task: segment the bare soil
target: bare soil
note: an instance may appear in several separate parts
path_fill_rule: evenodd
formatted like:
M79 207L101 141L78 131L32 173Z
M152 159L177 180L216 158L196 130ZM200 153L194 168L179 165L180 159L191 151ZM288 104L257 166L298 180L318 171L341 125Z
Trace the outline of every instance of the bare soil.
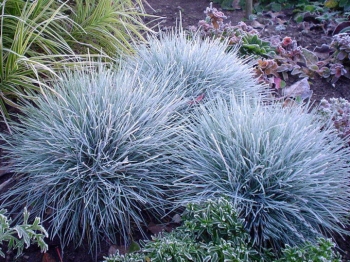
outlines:
M147 0L150 6L146 6L147 13L154 15L164 17L158 21L161 30L166 30L171 28L180 24L186 29L190 26L197 26L199 21L205 19L204 11L210 4L210 0ZM305 33L303 25L294 22L291 15L291 10L284 10L281 18L288 22L285 29L281 31L276 30L276 24L271 24L265 23L263 29L257 29L261 37L267 39L272 36L278 36L282 37L289 36L298 41L298 45L313 51L316 46L320 46L324 43L328 45L331 41L331 35L325 33L321 25L316 25ZM313 93L311 100L317 104L323 98L328 99L332 97L342 97L348 100L350 99L350 80L346 78L341 78L334 86L328 81L320 77L316 77L313 79L309 79L311 89ZM240 10L230 11L221 9L219 5L213 4L218 10L223 11L227 18L223 22L235 25L242 20L250 26L251 22L245 18L245 10ZM150 22L150 19L145 20ZM296 81L299 79L292 79Z
M198 24L198 21L205 19L204 11L209 4L209 0L147 0L149 5L146 5L147 13L162 17L158 21L160 30L166 30L172 27L181 25L185 28ZM102 261L104 256L108 256L108 250L113 243L105 242L97 254L92 255L88 253L88 244L84 245L77 249L71 246L65 248L62 260L58 254L62 255L62 251L58 239L48 240L49 250L46 254L42 254L34 245L24 251L24 255L16 260L14 258L15 253L8 253L6 259L0 258L0 261L39 262L83 262ZM260 36L267 38L274 35L289 36L298 41L298 44L311 50L316 46L321 46L322 43L330 43L331 39L331 35L326 35L322 28L316 27L305 34L299 24L294 23L290 16L290 10L285 10L285 15L284 19L289 21L284 31L277 31L274 25L265 24L263 29L260 29ZM350 79L341 79L333 87L327 80L317 77L314 79L310 79L313 95L311 100L317 103L323 98L342 97L350 100ZM224 22L230 22L234 25L241 21L245 21L248 25L252 22L245 20L245 14L243 10L227 11L223 10L227 18ZM345 239L337 238L339 245L343 251L344 259L350 259L350 237ZM10 178L11 174L0 175L0 184ZM219 5L213 5L220 10ZM149 17L144 20L149 23Z

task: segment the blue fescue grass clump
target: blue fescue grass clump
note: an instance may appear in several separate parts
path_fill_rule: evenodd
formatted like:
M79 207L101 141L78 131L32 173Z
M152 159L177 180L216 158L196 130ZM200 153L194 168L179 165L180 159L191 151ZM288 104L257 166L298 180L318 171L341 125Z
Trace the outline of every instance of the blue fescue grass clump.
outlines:
M103 238L115 243L119 240L128 241L134 229L142 231L143 213L148 210L148 215L161 216L165 203L165 193L170 176L165 167L172 157L168 152L177 142L174 110L180 102L181 98L165 97L158 91L162 89L161 81L155 81L150 85L144 86L134 74L126 72L118 73L103 67L98 69L81 70L66 72L54 86L54 93L46 91L32 103L24 103L23 114L19 115L19 122L12 123L13 133L2 136L6 142L2 147L5 152L7 162L14 173L21 174L15 186L1 196L2 203L13 213L27 205L32 214L41 217L50 222L49 233L51 238L58 235L65 246L71 241L78 246L85 239L89 239L92 248L98 246Z
M178 186L191 188L192 192L179 190L178 201L192 202L196 197L203 198L215 195L227 194L242 212L247 228L253 237L254 243L258 245L271 244L278 249L285 244L295 245L308 240L315 242L318 236L328 232L346 233L342 225L347 223L350 205L349 174L350 168L349 164L350 150L331 128L324 127L324 123L318 122L313 114L306 113L307 109L302 107L284 108L279 105L262 106L258 104L254 105L244 101L239 103L232 97L231 103L220 99L199 108L189 122L188 130L183 132L186 146L179 148L178 156L182 159L182 168L176 171L188 177L177 181Z
M253 98L262 95L266 96L268 93L265 87L257 83L256 79L253 75L252 67L249 63L249 59L243 59L237 56L237 49L227 53L227 43L207 38L203 40L199 34L195 34L190 36L181 30L173 30L173 31L161 33L158 36L154 35L150 36L147 45L139 45L135 46L135 56L127 59L124 66L139 70L139 75L147 81L150 75L157 75L166 78L170 75L176 76L176 80L168 83L169 91L184 94L190 103L197 103L207 101L219 96L225 97L230 93L234 92L237 98L241 98L244 94Z

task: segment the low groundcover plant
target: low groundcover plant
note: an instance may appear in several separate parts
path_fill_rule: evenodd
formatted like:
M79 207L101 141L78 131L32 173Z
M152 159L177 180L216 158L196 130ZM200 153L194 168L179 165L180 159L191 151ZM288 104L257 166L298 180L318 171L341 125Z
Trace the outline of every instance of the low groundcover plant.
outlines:
M7 246L8 250L17 249L17 256L21 255L24 247L28 248L32 243L37 243L43 253L48 250L48 245L45 243L44 238L49 236L46 231L40 222L40 218L36 217L33 223L29 225L28 220L30 214L25 207L23 214L24 219L22 224L18 224L11 228L11 220L5 215L7 210L0 210L0 257L6 257L2 250L2 246L4 242L9 244Z
M178 173L187 174L187 178L175 182L180 187L189 186L192 190L179 191L178 200L191 202L195 199L222 194L229 196L238 208L242 210L242 215L245 219L245 227L252 234L254 243L261 246L270 245L278 249L285 244L296 245L308 240L314 243L318 237L330 232L348 233L343 226L348 222L349 198L349 164L350 150L332 127L324 127L324 122L318 121L315 115L306 112L308 108L298 106L285 108L279 104L267 106L239 103L233 98L230 103L220 99L199 108L189 122L187 131L182 132L186 146L179 148L178 156L182 161L182 168L177 169Z
M153 237L151 241L139 241L142 248L138 251L125 254L116 254L105 258L105 262L138 262L151 261L155 262L172 261L194 261L198 262L209 261L220 261L251 262L264 261L269 262L273 261L284 262L298 261L302 262L307 261L319 262L324 261L340 262L340 257L338 252L333 250L335 246L333 242L329 239L319 238L315 244L307 243L301 246L286 246L280 256L270 250L264 249L259 252L253 248L249 234L244 228L244 218L240 218L240 212L235 207L232 202L224 198L220 197L215 199L209 199L200 203L190 203L182 216L183 224L169 233L163 233Z
M142 224L146 210L152 210L147 215L161 216L165 202L165 191L170 180L170 176L165 167L172 157L168 152L177 142L176 130L173 111L180 99L171 98L167 100L159 93L161 82L155 82L149 86L144 86L132 73L124 72L119 73L101 66L97 69L67 71L54 86L55 94L47 92L37 98L34 104L28 102L23 105L24 113L18 116L20 121L11 123L13 128L13 134L3 134L2 137L6 142L2 147L5 152L5 160L9 165L12 172L19 175L17 184L1 196L2 205L14 213L24 205L30 207L31 213L50 221L49 233L51 237L60 236L63 247L72 241L77 246L85 239L89 239L92 248L98 247L103 238L115 243L128 242L134 229L142 231Z
M153 240L141 241L142 250L124 255L117 254L105 259L110 262L122 261L126 262L137 261L172 261L176 262L185 261L243 261L247 262L252 261L260 261L261 255L251 247L249 233L243 228L244 219L238 217L238 213L231 202L223 198L209 199L202 203L190 203L182 216L183 222L182 226L175 229L170 233L163 233L152 237Z

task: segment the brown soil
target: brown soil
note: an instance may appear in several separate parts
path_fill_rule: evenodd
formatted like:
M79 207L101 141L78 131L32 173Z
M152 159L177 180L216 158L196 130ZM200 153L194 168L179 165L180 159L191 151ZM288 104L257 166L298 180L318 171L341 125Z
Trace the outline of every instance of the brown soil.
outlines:
M149 14L163 17L158 20L160 30L166 30L180 24L180 16L182 25L185 29L193 25L197 25L199 20L203 20L205 17L204 11L209 4L209 0L147 0L150 6L146 5L146 9ZM45 257L34 245L24 251L24 255L17 260L14 259L14 253L8 254L6 259L0 258L0 261L45 262L79 262L102 261L104 256L108 256L108 250L112 243L105 242L99 252L93 257L89 254L87 244L77 249L73 247L66 247L62 261L57 253L61 253L59 241L55 240L52 241L48 240L49 250ZM273 35L290 36L298 41L298 44L311 50L317 45L319 46L323 43L330 43L331 36L325 34L321 28L317 28L310 30L308 34L303 34L297 23L296 25L291 19L285 30L281 31L277 31L273 25L265 25L264 29L260 31L261 36L266 38ZM319 102L322 98L343 97L350 100L350 79L340 79L334 87L324 79L319 78L311 79L311 88L313 91L312 101ZM223 11L228 18L224 22L231 22L232 26L241 21L245 21L248 25L250 22L245 20L245 16L244 11L240 10L232 11ZM343 240L339 239L339 245L345 251L344 256L350 260L350 238ZM10 177L10 174L0 176L0 184ZM213 5L220 10L219 5ZM146 23L151 20L146 18Z
M147 13L154 15L164 17L158 21L161 30L166 30L172 27L179 25L181 20L182 27L187 28L194 25L197 26L199 21L205 19L204 11L210 4L210 0L147 0L150 6L146 6ZM299 46L312 50L317 46L320 46L324 43L329 44L331 41L331 35L326 35L321 26L316 26L306 33L300 25L294 23L290 15L292 10L285 10L282 19L288 21L285 30L281 31L276 30L276 24L269 24L267 19L259 19L260 22L266 21L264 29L258 29L262 38L267 38L278 35L282 38L286 36L290 36L297 41ZM312 100L317 104L322 98L341 97L350 100L350 79L342 78L333 86L326 80L316 76L314 79L310 79L310 86L313 92ZM248 26L251 22L246 20L244 10L237 10L233 11L221 10L219 5L213 4L218 10L223 11L227 18L224 22L234 25L243 20Z

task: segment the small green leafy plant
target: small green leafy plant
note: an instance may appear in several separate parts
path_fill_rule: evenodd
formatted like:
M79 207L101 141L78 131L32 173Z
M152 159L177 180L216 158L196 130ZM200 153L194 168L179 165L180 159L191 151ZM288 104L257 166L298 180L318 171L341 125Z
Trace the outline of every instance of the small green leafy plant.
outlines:
M338 131L340 136L345 139L350 143L350 102L343 98L331 98L330 100L322 99L320 104L318 108L318 113L323 117L326 122L330 120L332 124Z
M175 229L169 233L164 233L154 237L149 241L141 241L142 250L122 255L118 253L109 257L105 257L105 262L142 262L146 261L159 262L167 261L182 262L222 261L251 262L263 261L267 262L274 261L278 262L307 261L323 261L338 262L340 255L333 249L335 245L331 240L320 238L316 244L306 243L300 246L287 246L283 250L281 254L274 253L270 250L264 249L257 250L252 247L249 234L244 230L244 218L239 216L244 214L237 211L233 204L225 198L221 198L207 200L200 203L189 203L182 217L183 221L183 225Z
M273 49L268 41L265 41L260 38L258 31L253 28L242 21L235 26L222 22L227 18L224 13L219 11L215 8L213 8L212 4L205 10L206 18L207 19L199 21L198 25L200 34L203 38L215 38L227 42L227 40L229 45L228 50L230 50L239 47L239 53L242 55L250 55L261 56L265 57L273 55ZM197 27L192 27L193 32L197 30Z
M208 200L201 203L189 203L183 217L183 225L175 229L170 233L164 233L155 237L150 241L141 241L142 248L140 252L123 255L118 254L113 257L105 258L107 262L122 261L152 261L156 262L169 261L240 261L244 262L255 261L261 261L261 255L253 248L249 242L249 234L245 230L243 225L244 219L240 218L231 202L223 198Z
M0 256L4 258L5 254L2 252L1 245L7 243L8 250L17 249L17 256L21 255L25 246L28 248L31 244L36 243L40 248L42 252L46 252L48 249L48 247L44 240L45 237L48 237L48 234L44 228L40 223L40 218L36 217L33 223L31 224L28 223L29 215L30 215L26 208L25 208L23 213L24 219L23 223L21 225L17 225L13 227L10 226L11 220L6 216L6 212L4 209L0 210Z
M325 7L335 9L341 10L345 12L348 11L350 11L350 1L348 0L325 0L324 5Z
M304 3L300 3L296 5L293 11L294 15L294 20L298 23L300 23L304 21L304 17L312 15L317 17L315 18L319 20L319 21L324 22L333 18L339 13L337 12L330 12L329 9L324 6L323 3L319 2L311 2L305 1Z
M294 8L292 9L297 9L296 7L304 6L309 5L309 6L316 5L319 3L317 2L322 2L322 0L315 1L301 0L279 0L271 2L272 1L266 0L262 0L258 1L255 1L254 8L256 12L261 12L265 10L271 10L275 12L280 12L278 11Z
M258 35L251 35L249 34L242 37L242 41L240 49L240 53L244 55L253 55L259 57L273 57L275 54L274 49L275 48L271 47L270 42L260 39Z
M318 262L322 262L326 261L333 262L342 262L341 257L339 253L334 250L335 246L331 239L320 238L317 240L317 244L313 244L309 242L305 243L302 247L292 247L288 245L284 248L283 253L283 257L277 260L276 262L303 262L307 261Z

